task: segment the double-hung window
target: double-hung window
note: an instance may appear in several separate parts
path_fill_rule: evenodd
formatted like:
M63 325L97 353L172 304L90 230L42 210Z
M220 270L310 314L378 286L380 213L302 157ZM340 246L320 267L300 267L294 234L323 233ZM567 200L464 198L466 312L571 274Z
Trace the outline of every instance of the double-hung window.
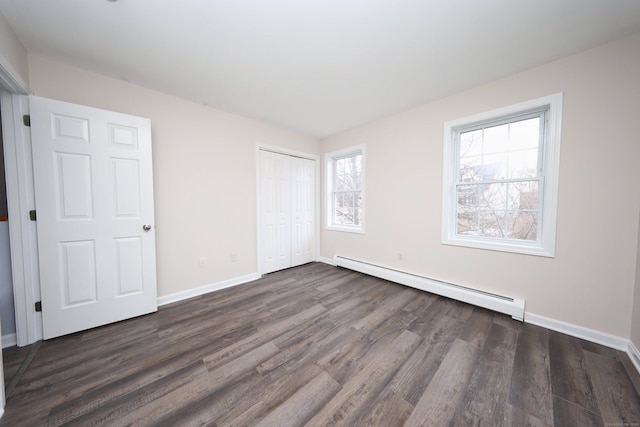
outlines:
M443 243L464 246L546 256L555 256L555 231L560 131L561 93L476 116L445 123L443 214Z
M326 154L325 160L326 164L327 212L327 229L364 233L364 146L358 146L347 149Z

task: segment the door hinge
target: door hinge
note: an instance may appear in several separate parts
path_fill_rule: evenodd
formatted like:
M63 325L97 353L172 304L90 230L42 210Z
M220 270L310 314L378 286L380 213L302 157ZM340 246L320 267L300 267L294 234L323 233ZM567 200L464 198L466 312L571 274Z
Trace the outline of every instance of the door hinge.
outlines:
M31 221L36 221L36 210L30 210L29 213L29 217Z
M42 312L42 305L41 301L39 301L35 303L35 311L38 312Z
M31 126L30 115L23 115L23 124L28 127L30 127Z

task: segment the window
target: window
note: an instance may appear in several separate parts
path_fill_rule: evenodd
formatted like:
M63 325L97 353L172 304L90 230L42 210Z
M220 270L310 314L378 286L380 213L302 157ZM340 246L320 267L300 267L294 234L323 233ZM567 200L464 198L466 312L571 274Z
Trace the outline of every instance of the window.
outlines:
M559 159L561 107L562 95L557 94L483 114L445 123L443 211L443 243L448 244L553 257L555 253L555 232Z
M327 229L364 233L364 145L326 154L327 202Z

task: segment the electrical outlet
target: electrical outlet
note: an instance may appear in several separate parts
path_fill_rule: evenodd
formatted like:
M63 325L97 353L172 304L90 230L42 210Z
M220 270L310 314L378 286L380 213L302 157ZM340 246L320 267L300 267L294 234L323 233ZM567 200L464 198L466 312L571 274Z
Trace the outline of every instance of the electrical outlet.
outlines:
M237 253L233 252L230 255L230 261L232 262L236 262L237 260Z
M399 252L398 255L398 259L399 261L403 261L404 257L403 253L401 252Z
M201 257L199 260L199 267L202 268L206 266L206 259L205 257Z

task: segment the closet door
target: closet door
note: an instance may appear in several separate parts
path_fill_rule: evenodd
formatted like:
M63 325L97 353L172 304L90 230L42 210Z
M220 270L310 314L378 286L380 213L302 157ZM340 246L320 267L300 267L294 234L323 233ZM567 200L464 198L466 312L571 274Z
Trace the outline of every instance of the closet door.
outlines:
M263 274L291 267L291 224L290 211L291 187L290 156L260 150L261 194L261 242L262 272Z
M314 260L315 232L315 161L296 157L291 157L291 201L292 211L291 246L292 266L301 265L310 262Z
M267 151L259 150L260 182L260 241L261 275L306 263L315 260L315 246L316 242L315 223L315 161Z

